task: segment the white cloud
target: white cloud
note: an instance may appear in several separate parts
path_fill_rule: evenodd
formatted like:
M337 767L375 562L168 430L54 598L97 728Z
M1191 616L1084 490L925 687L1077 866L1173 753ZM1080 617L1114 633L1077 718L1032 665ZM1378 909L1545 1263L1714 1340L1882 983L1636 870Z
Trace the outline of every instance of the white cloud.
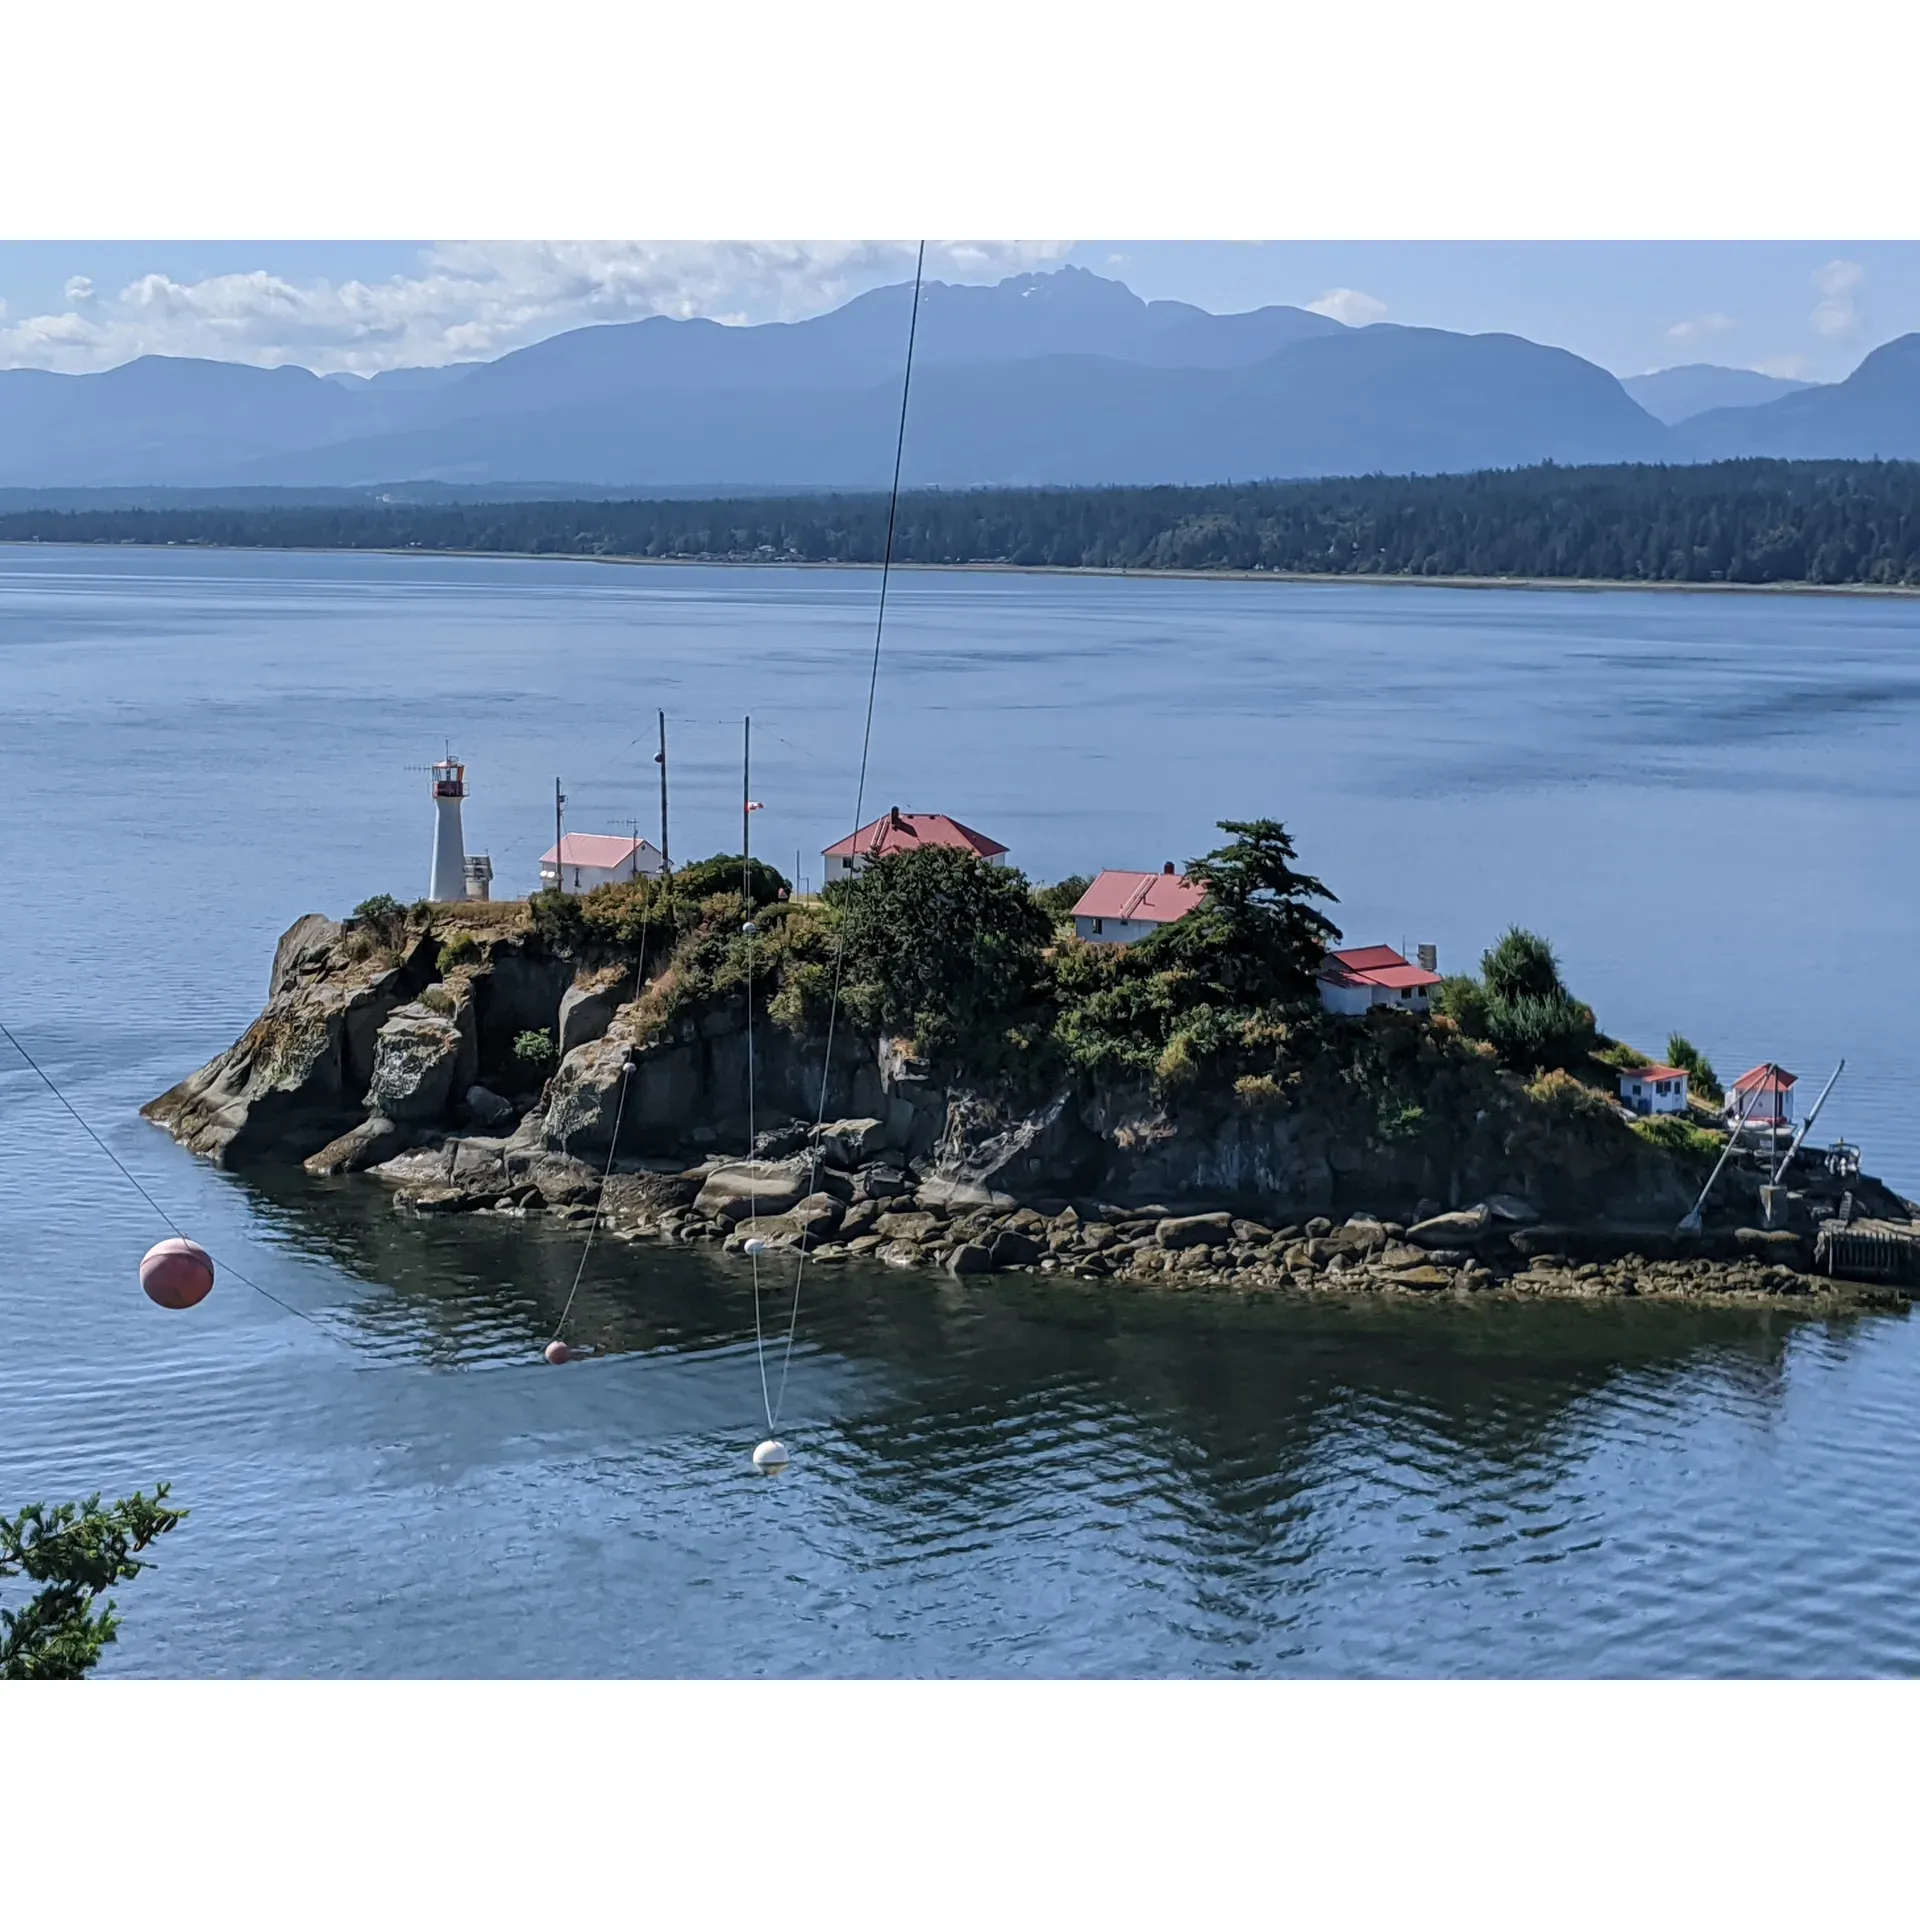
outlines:
M1730 316L1716 311L1692 316L1677 323L1667 329L1668 336L1678 342L1691 342L1734 330L1738 323Z
M1343 287L1328 290L1317 299L1307 303L1307 310L1333 318L1349 326L1363 326L1382 320L1388 312L1387 303L1362 291Z
M427 249L417 272L376 282L293 281L262 271L219 275L187 284L151 272L104 297L79 275L67 283L68 312L25 316L0 328L0 364L80 372L103 369L151 352L353 373L491 357L573 327L663 314L740 322L804 318L837 305L866 288L911 276L915 249L907 243L618 243L446 244ZM1070 243L939 242L927 247L929 278L986 281L1045 265L1065 254Z
M1799 380L1810 380L1813 376L1806 357L1798 354L1787 354L1764 358L1756 363L1753 370L1777 378Z
M1857 263L1835 259L1811 275L1812 284L1822 297L1809 318L1814 331L1825 336L1836 336L1850 331L1860 322L1854 295L1866 277L1864 268Z

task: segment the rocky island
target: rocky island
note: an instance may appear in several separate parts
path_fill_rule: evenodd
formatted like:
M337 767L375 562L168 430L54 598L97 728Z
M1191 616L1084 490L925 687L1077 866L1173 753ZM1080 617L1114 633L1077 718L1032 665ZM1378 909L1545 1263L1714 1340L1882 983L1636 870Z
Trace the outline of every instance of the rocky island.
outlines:
M1478 976L1444 981L1431 1014L1325 1012L1313 983L1337 930L1276 822L1222 823L1232 838L1187 877L1205 892L1200 906L1129 946L1075 939L1065 916L1075 884L1034 890L1019 873L940 846L877 861L820 899L790 899L784 878L759 862L724 857L584 895L479 904L369 901L346 921L300 919L279 941L265 1010L229 1050L143 1109L185 1145L231 1168L296 1160L317 1178L363 1176L389 1183L398 1206L434 1212L534 1210L619 1234L739 1250L750 1236L818 1263L868 1259L965 1275L1013 1269L1077 1275L1087 1282L1452 1294L1664 1296L1826 1310L1902 1300L1894 1285L1862 1285L1843 1247L1870 1230L1872 1281L1898 1281L1917 1247L1919 1210L1856 1168L1803 1160L1761 1224L1762 1168L1730 1155L1697 1232L1677 1228L1721 1156L1726 1137L1705 1105L1685 1116L1636 1119L1607 1090L1643 1054L1606 1038L1560 981L1550 947L1517 929L1489 953Z

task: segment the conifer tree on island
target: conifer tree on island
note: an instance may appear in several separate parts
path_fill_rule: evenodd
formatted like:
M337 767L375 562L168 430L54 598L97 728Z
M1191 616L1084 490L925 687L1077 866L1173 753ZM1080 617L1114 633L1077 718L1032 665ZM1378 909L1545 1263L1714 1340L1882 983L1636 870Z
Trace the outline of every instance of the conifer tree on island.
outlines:
M95 1602L111 1587L132 1579L150 1563L138 1557L186 1516L186 1510L166 1505L170 1487L162 1482L151 1496L139 1493L103 1508L97 1493L79 1504L29 1505L10 1520L0 1516L0 1581L25 1578L33 1589L18 1610L0 1608L0 1680L85 1678L118 1636L118 1612L112 1599L96 1613Z

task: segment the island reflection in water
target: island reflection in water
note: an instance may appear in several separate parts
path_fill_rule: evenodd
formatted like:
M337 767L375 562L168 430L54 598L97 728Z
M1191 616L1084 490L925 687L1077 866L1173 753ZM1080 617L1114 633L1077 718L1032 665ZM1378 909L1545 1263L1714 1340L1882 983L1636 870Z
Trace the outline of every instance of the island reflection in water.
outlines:
M1696 1556L1765 1550L1738 1510L1757 1491L1750 1461L1787 1437L1788 1373L1804 1359L1826 1371L1881 1336L1888 1322L1830 1323L1665 1302L1432 1301L1156 1293L1009 1276L983 1283L862 1266L811 1272L782 1427L797 1464L775 1489L744 1470L762 1423L745 1265L704 1251L597 1240L566 1330L596 1358L560 1371L538 1362L578 1270L582 1238L547 1221L400 1215L376 1184L277 1174L243 1182L266 1234L335 1276L322 1316L354 1380L330 1385L336 1448L372 1445L388 1462L361 1496L468 1512L508 1531L467 1543L530 1573L507 1516L537 1506L540 1573L572 1581L567 1641L463 1650L451 1671L591 1673L1335 1673L1777 1671L1763 1594L1690 1612L1684 1594L1710 1577ZM671 1603L647 1579L660 1554L673 1563ZM784 1290L763 1299L770 1330L784 1324ZM397 1670L418 1670L419 1650L393 1647Z

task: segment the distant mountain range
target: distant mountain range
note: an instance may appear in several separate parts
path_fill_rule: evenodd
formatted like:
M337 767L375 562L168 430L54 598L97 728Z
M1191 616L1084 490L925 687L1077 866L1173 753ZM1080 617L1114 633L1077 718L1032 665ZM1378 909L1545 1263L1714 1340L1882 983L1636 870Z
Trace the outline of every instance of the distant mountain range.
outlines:
M1708 410L1760 406L1813 384L1750 371L1704 364L1691 364L1622 379L1621 384L1637 403L1664 424L1677 425Z
M1505 334L1470 335L1384 324L1355 328L1292 306L1219 316L1180 302L1146 302L1117 282L1072 267L984 286L929 285L921 309L905 477L910 486L1095 485L1479 470L1537 464L1681 463L1743 455L1920 458L1920 334L1882 346L1846 382L1812 388L1726 368L1691 366L1623 381L1573 354ZM0 489L441 487L674 492L880 487L890 472L911 289L879 289L809 321L740 327L662 317L568 332L487 363L357 377L150 356L98 375L0 370Z

